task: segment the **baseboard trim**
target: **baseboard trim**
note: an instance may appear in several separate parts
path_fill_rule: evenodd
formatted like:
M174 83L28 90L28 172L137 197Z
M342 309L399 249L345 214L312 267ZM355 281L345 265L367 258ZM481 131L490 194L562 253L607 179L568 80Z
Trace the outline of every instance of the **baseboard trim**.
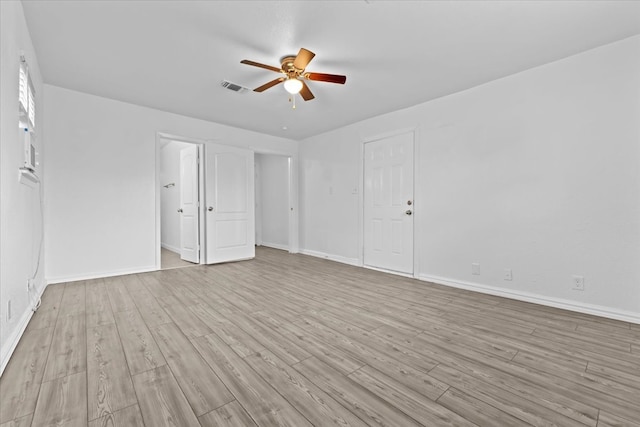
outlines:
M587 304L577 303L573 301L558 298L550 297L524 292L511 291L500 288L470 282L462 281L436 276L422 274L417 277L420 280L456 288L463 289L496 296L563 309L575 312L628 322L636 324L640 324L640 314L628 311L614 309L609 307Z
M19 327L15 329L7 341L8 344L3 347L0 352L0 377L1 377L11 357L24 333L34 313L33 309L29 308L22 316L19 323ZM45 283L37 295L36 301L39 301L46 288L47 284Z
M163 243L161 243L161 247L166 249L172 252L180 254L181 251L180 248L170 245Z
M302 249L300 249L298 253L315 257L327 259L333 261L339 262L345 264L361 267L363 266L361 261L359 259L343 257L341 256L332 255L325 253L317 251Z
M47 284L52 284L70 282L78 281L83 280L89 280L123 275L143 273L154 271L156 271L159 269L154 265L145 267L102 272L98 273L94 273L86 275L69 276L55 277L51 278L47 278Z
M395 275L410 278L415 278L414 274L400 272L398 271L381 268L364 264L363 263L362 267L384 273L392 274Z
M288 245L286 245L274 243L264 242L264 241L258 246L263 246L272 248L282 250L289 252L289 248Z

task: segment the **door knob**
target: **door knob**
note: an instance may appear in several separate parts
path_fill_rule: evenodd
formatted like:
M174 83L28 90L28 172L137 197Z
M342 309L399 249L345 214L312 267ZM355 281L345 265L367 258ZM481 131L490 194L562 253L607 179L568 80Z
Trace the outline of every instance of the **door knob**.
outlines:
M183 211L183 209L179 208L177 211L177 212L182 213Z
M412 200L408 200L407 203L407 205L411 206L412 204Z
M407 215L412 215L412 211L410 210L406 210L405 213Z
M214 211L214 208L211 206L209 206L207 210L210 212Z

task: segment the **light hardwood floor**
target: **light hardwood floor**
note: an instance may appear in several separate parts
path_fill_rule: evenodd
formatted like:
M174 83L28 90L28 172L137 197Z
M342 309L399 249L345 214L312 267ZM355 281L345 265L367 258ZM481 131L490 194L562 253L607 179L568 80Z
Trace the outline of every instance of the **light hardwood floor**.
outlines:
M625 426L640 425L640 326L454 289L310 257L258 247L256 260L213 266L202 266L49 286L0 381L0 426L270 426L469 426Z
M176 268L189 267L195 266L199 264L197 264L182 260L179 253L173 252L165 248L161 248L161 269L163 270Z

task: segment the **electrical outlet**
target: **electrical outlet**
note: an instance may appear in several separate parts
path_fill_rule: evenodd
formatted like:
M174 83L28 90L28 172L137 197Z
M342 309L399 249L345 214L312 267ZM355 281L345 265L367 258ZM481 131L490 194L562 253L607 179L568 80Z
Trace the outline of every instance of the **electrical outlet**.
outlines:
M512 271L511 269L505 268L504 271L504 280L507 281L511 281L513 280Z
M480 275L480 264L478 263L473 263L471 264L472 270L472 274L475 275Z
M572 278L572 285L573 283L572 289L575 290L580 291L584 291L584 278L583 276L573 275Z

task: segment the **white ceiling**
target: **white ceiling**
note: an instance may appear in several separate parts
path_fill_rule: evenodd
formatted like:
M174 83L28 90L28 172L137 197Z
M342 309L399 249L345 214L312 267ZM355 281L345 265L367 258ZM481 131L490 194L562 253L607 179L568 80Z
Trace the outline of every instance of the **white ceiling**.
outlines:
M640 1L207 1L22 1L43 77L46 83L175 113L293 139L301 139L374 116L407 107L640 33ZM345 86L321 82L308 82L317 99L305 102L298 97L296 110L292 109L282 85L257 93L239 94L219 86L223 78L252 89L279 76L274 72L240 64L242 58L277 66L282 55L296 54L301 46L317 54L306 70L348 75Z

